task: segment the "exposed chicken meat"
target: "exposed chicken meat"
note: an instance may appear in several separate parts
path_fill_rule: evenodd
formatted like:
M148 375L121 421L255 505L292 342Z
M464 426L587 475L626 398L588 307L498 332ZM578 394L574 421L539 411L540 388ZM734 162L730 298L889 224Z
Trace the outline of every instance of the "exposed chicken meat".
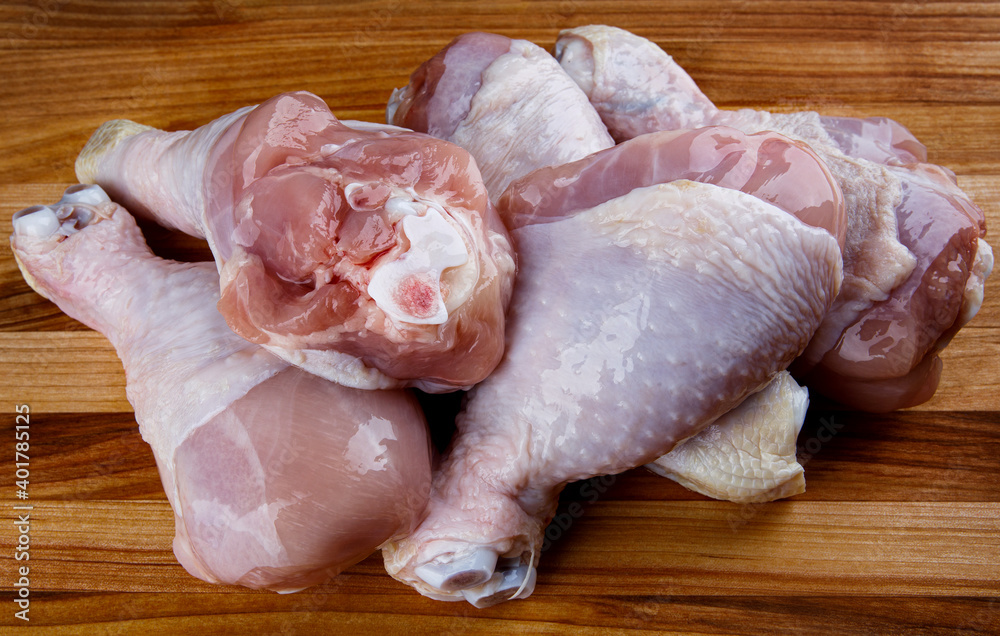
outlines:
M846 219L842 195L833 177L823 162L804 144L770 132L746 135L735 129L720 126L680 131L666 131L644 135L571 163L538 170L512 183L499 200L499 207L509 228L543 222L552 222L625 194L636 188L683 179L705 182L741 191L773 204L810 225L825 229L842 243L846 232Z
M652 131L724 124L751 133L769 129L808 143L829 166L843 192L847 206L848 225L844 254L845 282L839 298L794 370L812 388L857 408L883 412L927 401L937 387L941 366L937 353L975 312L982 297L982 285L992 266L992 252L984 240L985 216L956 185L954 174L926 163L926 150L901 124L882 118L863 120L820 116L815 113L774 114L752 110L728 111L717 109L673 60L653 43L615 27L589 26L562 32L555 51L562 65L587 94L616 139L627 139Z
M613 141L585 96L548 52L529 42L486 33L468 33L457 38L413 73L409 86L394 91L387 110L387 121L454 142L467 150L476 158L491 198L495 201L512 181L538 168L564 164L613 145Z
M387 571L430 597L464 599L480 606L530 594L543 531L565 482L615 473L653 461L764 386L803 349L837 293L841 276L841 255L836 239L824 230L807 226L779 208L739 191L685 180L641 188L555 221L522 225L512 232L519 251L520 269L509 319L507 354L495 373L474 388L459 419L457 435L435 478L427 517L413 534L384 548Z
M876 163L894 165L904 165L927 162L927 149L905 127L893 120L882 117L875 117L864 119L845 117L819 116L821 126L831 141L847 156L871 161Z
M175 556L190 573L205 580L287 592L319 583L370 554L384 541L409 532L424 511L430 484L430 447L424 418L413 396L402 390L366 391L344 387L306 373L232 333L214 306L219 296L218 273L211 263L185 264L157 259L148 249L132 217L96 186L75 187L53 206L34 206L15 215L12 248L27 282L68 314L103 333L113 343L125 367L128 396L144 439L150 444L176 521Z
M256 107L243 108L194 131L168 133L118 119L99 128L77 159L77 173L82 182L100 184L118 201L164 225L207 238L221 273L220 309L233 331L299 366L345 385L367 388L413 385L432 392L467 387L487 376L502 356L504 315L515 267L508 237L489 201L474 161L464 149L428 136L387 126L339 122L317 96L300 92L279 95Z
M805 382L845 401L872 410L886 410L887 406L907 406L928 401L936 389L943 365L938 355L958 330L974 316L982 302L984 282L992 270L993 253L983 238L985 227L983 212L958 188L951 173L932 164L913 164L905 166L890 166L886 169L900 177L902 200L896 207L899 239L918 258L914 272L883 301L875 303L844 329L841 336L814 366L809 366L826 347L811 345L795 368Z

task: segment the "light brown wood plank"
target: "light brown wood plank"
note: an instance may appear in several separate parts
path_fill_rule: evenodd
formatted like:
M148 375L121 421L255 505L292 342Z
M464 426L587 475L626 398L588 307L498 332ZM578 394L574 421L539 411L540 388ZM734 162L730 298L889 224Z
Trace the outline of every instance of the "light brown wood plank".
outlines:
M29 2L11 3L0 12L0 25L17 39L41 40L51 47L85 46L89 33L102 28L122 30L123 41L178 40L178 29L202 29L238 25L258 36L287 37L287 28L302 23L329 25L322 33L368 35L358 44L370 44L377 28L399 32L415 31L432 37L455 30L513 28L520 32L546 34L565 21L608 20L647 35L709 39L711 35L760 39L782 34L792 39L870 41L875 34L895 40L966 41L993 40L1000 22L1000 12L992 2L940 2L902 3L863 1L846 1L833 4L808 0L747 2L736 0L713 2L711 7L693 0L678 0L667 5L655 0L632 1L625 9L615 2L586 2L575 0L545 0L530 4L509 0L479 6L456 3L418 4L387 0L330 4L316 1L287 1L267 4L258 0L222 0L218 2L158 0L123 6L113 0L90 1L85 8L60 0L36 6ZM35 32L21 27L26 17L37 25ZM218 30L223 36L234 37L233 30ZM705 33L711 27L720 33Z
M759 595L886 595L997 596L1000 592L1000 504L892 502L891 506L865 502L773 502L741 515L725 502L596 502L558 532L550 525L539 568L539 587L557 594L608 586L621 594L750 596ZM219 591L187 575L172 557L173 517L167 502L62 502L31 503L31 567L38 573L33 591ZM373 585L399 585L379 574L379 557L371 557L351 570L372 575ZM14 512L5 504L0 536L8 546L14 538ZM16 565L10 555L0 557L3 587L11 588ZM623 536L643 537L640 544L621 545ZM57 580L43 575L54 568L61 573ZM226 592L243 593L239 587L228 587Z
M4 404L27 403L34 412L100 412L111 413L132 411L125 395L125 379L122 365L110 343L99 333L89 330L65 332L0 332L0 372L6 380L0 392Z
M95 40L87 16L68 4L48 13L25 7L5 20L8 37L0 59L9 70L8 91L0 102L6 116L0 131L10 138L13 151L0 158L0 171L22 180L72 181L72 160L93 129L107 118L124 117L171 129L192 127L235 108L262 100L281 90L308 89L328 99L342 117L381 120L389 91L405 82L411 70L455 36L472 29L501 31L551 46L560 27L610 21L648 36L667 48L721 106L792 110L815 109L832 114L893 116L901 120L936 149L935 159L946 165L984 170L997 161L997 150L986 144L968 150L960 144L996 137L1000 125L996 60L1000 50L995 38L949 31L949 21L984 35L1000 20L992 3L931 3L924 7L910 3L843 3L850 8L836 12L821 3L780 3L753 11L739 1L707 13L688 4L665 11L658 3L640 4L635 11L607 13L602 3L545 2L532 6L531 17L538 27L525 31L526 6L507 2L456 20L453 8L417 9L396 0L338 7L313 3L295 5L280 17L253 3L234 1L191 4L192 13L179 15L172 3L150 3L139 14L112 10L100 26L114 30L115 41ZM39 72L63 90L42 96L33 90ZM297 64L275 75L272 60L281 55L293 56ZM181 64L171 53L184 41L194 43ZM43 22L28 38L19 27L25 19ZM131 64L119 65L124 38ZM59 98L65 92L77 96L73 101Z

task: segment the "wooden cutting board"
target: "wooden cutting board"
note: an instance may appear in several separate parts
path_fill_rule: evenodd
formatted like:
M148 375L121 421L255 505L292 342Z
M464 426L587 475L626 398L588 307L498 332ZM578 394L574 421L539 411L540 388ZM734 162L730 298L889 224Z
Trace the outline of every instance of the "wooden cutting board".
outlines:
M375 555L324 586L287 596L203 583L186 574L172 556L173 521L150 452L137 434L117 357L104 338L63 315L23 283L5 240L0 248L0 515L0 632L11 634L29 624L44 633L253 633L732 633L998 633L1000 625L1000 275L990 282L982 311L946 351L943 382L934 400L913 410L878 416L850 412L815 399L799 442L809 485L805 495L752 507L708 500L640 469L568 490L532 598L487 609L428 600L387 576ZM11 213L30 204L52 202L75 180L71 164L90 133L104 120L122 117L169 129L186 129L286 90L307 89L325 98L340 117L379 121L391 88L405 84L411 71L462 31L494 31L551 47L560 28L592 23L614 24L651 38L668 50L719 106L897 118L929 146L931 160L954 169L962 185L987 213L989 227L1000 228L1000 9L995 2L627 2L567 0L544 2L266 2L243 0L133 2L38 0L0 5L0 234L9 235ZM16 500L16 411L16 404L30 405L30 500ZM149 228L150 242L164 255L191 259L208 255L201 243ZM16 561L20 505L30 505L29 561ZM20 566L29 565L30 624L16 618Z

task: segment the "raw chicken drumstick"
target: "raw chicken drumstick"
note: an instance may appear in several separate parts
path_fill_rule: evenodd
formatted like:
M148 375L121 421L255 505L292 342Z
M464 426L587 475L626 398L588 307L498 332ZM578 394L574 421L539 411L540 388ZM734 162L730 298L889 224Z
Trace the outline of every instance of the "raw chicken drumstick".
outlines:
M748 136L736 130L718 127L680 133L669 132L654 134L614 147L587 100L546 52L530 43L483 32L463 35L415 71L408 86L395 92L387 110L387 120L458 143L475 155L495 200L501 194L508 210L516 197L519 211L504 219L515 227L540 222L555 210L568 215L641 187L686 178L741 189L827 229L842 241L846 226L842 196L831 174L809 148L771 132ZM803 422L808 398L785 373L773 383L716 422L713 426L651 464L650 468L708 496L741 502L764 501L804 492L802 469L795 460L795 438ZM540 201L532 177L517 179L512 190L506 186L525 173L552 165L531 175L560 186L549 188L546 201Z
M748 135L728 127L718 126L645 134L569 164L540 169L512 183L498 202L509 228L555 221L640 188L681 179L690 179L740 190L777 206L810 225L823 228L842 243L847 228L842 194L826 165L804 144L769 131ZM807 394L789 378L782 377L723 417L711 427L648 466L703 494L742 503L769 500L804 492L802 470L795 460L795 438L806 416Z
M470 392L452 445L435 475L427 517L415 532L382 548L388 572L426 595L451 601L464 598L478 607L528 595L533 587L543 529L555 510L559 492L570 481L620 472L655 460L766 385L801 352L836 295L842 275L838 241L826 230L808 226L779 208L736 190L686 180L640 188L564 218L517 227L512 233L519 255L519 271L508 324L506 354L496 372Z
M533 45L490 34L476 33L462 36L415 72L408 87L395 91L386 119L460 143L473 154L485 175L502 174L504 185L519 173L556 164L533 173L546 182L559 184L548 188L543 202L531 177L520 179L502 195L508 209L515 198L518 211L505 219L511 228L540 221L555 210L564 215L595 205L639 187L686 178L743 190L778 206L812 224L825 227L843 242L846 225L842 196L830 172L808 147L771 132L750 136L725 127L652 134L615 147L580 92L566 87L567 80L548 55ZM805 488L800 472L794 471L794 438L804 418L805 409L790 406L797 394L790 390L768 390L714 428L710 439L691 440L687 447L703 450L665 456L660 472L668 470L679 481L711 496L744 501L795 494ZM767 443L766 436L779 440L780 458L752 440ZM747 434L753 427L761 427L758 435ZM792 439L790 460L785 441ZM496 184L490 188L496 198Z
M404 390L365 391L341 386L306 373L232 333L214 305L219 296L218 275L212 263L185 264L159 259L150 252L132 217L96 186L75 186L55 205L30 207L14 215L13 252L28 283L68 314L104 334L113 344L125 367L128 397L145 441L150 444L176 521L175 556L191 574L205 580L288 592L321 582L376 550L382 542L409 532L424 511L430 484L430 446L424 418L414 398Z
M823 117L813 112L777 114L749 110L727 111L716 108L671 57L653 43L616 27L588 26L562 32L556 46L556 56L569 75L581 86L616 140L628 139L654 131L724 124L750 133L769 129L806 142L826 161L841 187L847 204L848 225L844 255L845 282L839 298L793 371L811 387L853 407L873 411L887 411L924 402L935 392L941 372L939 352L959 329L974 316L982 301L984 282L992 268L992 252L985 240L985 215L958 187L951 171L927 163L926 149L901 125L886 118L860 119Z
M502 35L475 32L461 35L415 71L406 87L394 91L387 109L387 122L453 142L468 150L476 159L491 197L495 201L512 181L540 167L560 165L612 146L614 142L585 96L548 52L527 40L513 40Z
M166 226L208 239L221 275L220 310L233 331L298 366L348 386L374 389L406 385L437 392L467 387L486 377L502 357L504 320L515 264L506 232L491 205L474 160L459 147L428 136L384 125L338 121L320 98L306 92L281 94L258 106L241 109L193 131L165 132L123 120L108 122L96 131L77 159L77 174L82 182L100 184L117 202Z

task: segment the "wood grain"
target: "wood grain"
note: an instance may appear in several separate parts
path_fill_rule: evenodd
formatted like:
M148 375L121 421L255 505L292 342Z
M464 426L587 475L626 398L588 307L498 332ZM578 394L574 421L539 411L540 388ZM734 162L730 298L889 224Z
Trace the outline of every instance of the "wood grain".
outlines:
M374 555L325 585L287 596L203 583L184 572L172 555L173 520L151 453L136 431L120 365L109 343L30 290L2 240L0 259L0 437L9 444L0 473L0 632L14 633L25 626L15 616L15 505L29 503L31 510L31 625L39 634L390 633L756 634L1000 633L1000 277L990 281L982 311L945 351L942 385L932 402L886 416L855 413L815 398L799 441L808 492L787 501L745 507L706 499L641 469L567 488L541 563L533 597L484 610L426 599L387 576ZM34 0L0 4L0 234L9 235L14 210L55 199L74 181L73 160L95 126L118 116L169 129L190 128L284 90L307 89L323 96L340 117L380 121L388 93L454 36L470 30L495 31L551 47L560 28L592 23L615 24L661 43L719 106L896 118L929 146L931 160L949 167L987 214L989 228L1000 228L1000 8L997 2L640 1L446 2L340 2ZM31 500L14 500L14 404L31 404ZM205 243L146 225L143 229L156 253L181 260L208 259Z

